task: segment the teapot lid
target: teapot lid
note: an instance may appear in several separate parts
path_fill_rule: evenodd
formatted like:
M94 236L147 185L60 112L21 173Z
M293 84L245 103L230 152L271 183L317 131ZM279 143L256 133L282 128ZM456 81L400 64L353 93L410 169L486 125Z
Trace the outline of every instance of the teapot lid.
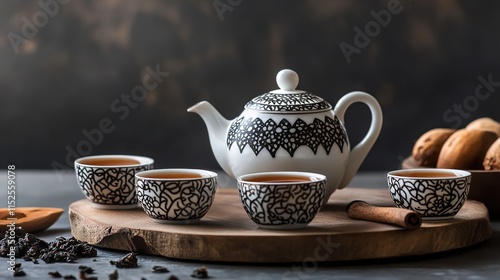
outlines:
M245 109L261 111L272 113L295 113L317 111L322 111L331 110L332 106L327 102L321 98L311 93L300 90L296 90L299 80L298 74L292 70L288 69L284 69L277 73L276 80L280 89L275 90L265 93L254 98L245 105Z

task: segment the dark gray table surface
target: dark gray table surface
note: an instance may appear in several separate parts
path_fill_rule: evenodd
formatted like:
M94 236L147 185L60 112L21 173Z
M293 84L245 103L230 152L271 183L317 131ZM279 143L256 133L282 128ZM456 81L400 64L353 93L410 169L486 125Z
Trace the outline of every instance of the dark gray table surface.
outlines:
M119 279L168 279L172 274L181 279L195 279L190 276L193 270L203 265L207 267L211 279L317 279L321 278L356 279L360 278L381 279L425 279L429 278L450 279L497 279L500 275L500 221L492 221L493 235L491 239L467 248L429 255L391 259L333 263L314 263L310 262L274 265L230 263L222 263L175 260L157 256L139 255L139 269L118 269ZM70 203L84 198L77 185L75 176L71 171L59 176L53 171L16 170L17 175L16 203L18 207L36 206L43 207L57 207L67 209ZM123 256L126 252L98 248L98 256L95 260L82 258L75 263L65 263L47 264L42 261L38 264L19 260L27 276L14 278L7 269L9 265L6 258L0 258L0 279L52 279L48 275L48 271L58 271L63 275L71 274L78 277L78 265L87 265L95 269L98 279L106 279L116 268L109 264L109 260L116 260ZM385 175L382 171L374 173L359 173L348 187L379 188L386 188ZM52 241L58 236L71 237L67 211L59 219L50 229L35 235L47 241ZM7 187L6 189L7 170L0 170L0 181L3 187L0 188L0 207L6 207ZM235 186L234 180L220 172L219 183L221 187ZM169 269L171 273L157 274L151 272L151 268L156 265L162 265Z

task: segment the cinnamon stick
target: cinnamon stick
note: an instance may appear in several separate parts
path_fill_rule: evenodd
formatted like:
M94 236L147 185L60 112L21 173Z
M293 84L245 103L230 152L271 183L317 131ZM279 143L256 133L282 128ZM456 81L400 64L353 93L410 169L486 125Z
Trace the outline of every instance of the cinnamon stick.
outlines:
M422 220L420 214L410 210L400 208L392 207L386 207L374 206L367 203L363 201L357 200L347 205L346 210L347 214L351 219L355 219L371 221L384 223L397 225L412 230L417 229L421 226Z

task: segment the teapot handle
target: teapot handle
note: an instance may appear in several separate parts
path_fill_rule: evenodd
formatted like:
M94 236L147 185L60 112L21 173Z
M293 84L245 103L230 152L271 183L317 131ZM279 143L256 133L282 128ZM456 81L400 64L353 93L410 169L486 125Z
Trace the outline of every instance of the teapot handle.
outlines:
M339 186L338 189L342 189L348 185L358 170L363 161L378 137L382 127L383 117L380 105L374 97L367 93L359 91L354 91L345 95L339 100L334 109L334 113L345 126L344 117L345 113L348 107L354 103L359 102L364 103L369 107L371 114L371 122L369 130L365 136L351 151L346 170Z

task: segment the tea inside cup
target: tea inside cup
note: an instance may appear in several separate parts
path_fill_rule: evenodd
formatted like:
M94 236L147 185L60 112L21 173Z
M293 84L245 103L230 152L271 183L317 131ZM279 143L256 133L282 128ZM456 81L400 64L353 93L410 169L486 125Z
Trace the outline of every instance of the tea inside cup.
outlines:
M390 171L387 175L388 186L390 194L394 202L397 207L412 210L420 214L424 221L434 220L451 219L457 214L465 202L470 188L471 173L467 171L454 169L422 168L417 169L410 169Z
M132 209L137 207L137 199L134 181L134 177L137 172L149 170L153 168L154 160L147 157L128 155L98 155L94 156L83 157L75 160L75 170L77 179L79 186L86 198L90 200L96 208L107 209Z
M321 208L326 192L326 176L320 174L305 172L286 172L269 172L249 174L238 177L238 191L244 208L250 219L260 227L266 229L293 229L306 227L314 218Z
M139 201L147 215L151 217L155 222L173 224L190 224L199 221L208 211L212 205L217 187L217 173L210 171L198 169L161 169L142 172L136 174L135 184Z

